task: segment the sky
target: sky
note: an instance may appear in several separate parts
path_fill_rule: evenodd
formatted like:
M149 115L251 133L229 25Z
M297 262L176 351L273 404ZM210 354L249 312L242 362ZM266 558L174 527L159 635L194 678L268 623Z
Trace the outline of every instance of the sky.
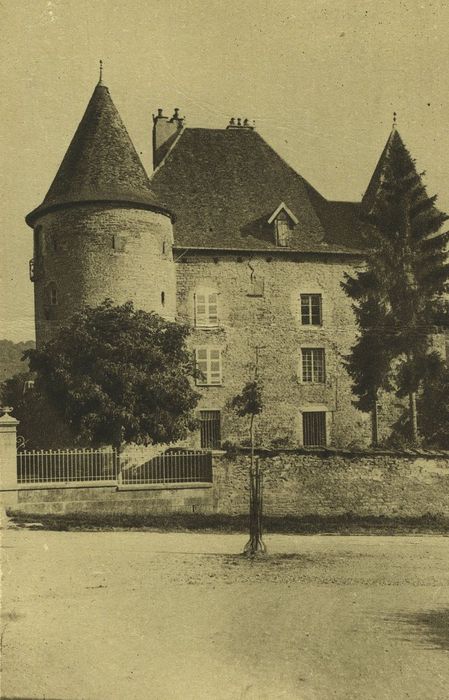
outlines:
M34 338L33 287L28 275L28 262L32 255L32 234L23 217L42 201L54 177L98 79L99 59L104 61L104 80L149 174L151 170L151 141L152 113L162 106L169 115L174 107L179 107L189 126L224 128L232 116L248 117L270 145L328 199L360 201L391 129L393 111L397 111L398 129L421 170L426 171L425 181L430 194L438 193L440 209L449 210L449 5L443 1L355 0L119 0L0 0L0 14L3 30L0 51L0 87L3 98L0 125L2 216L0 231L0 337L16 341Z

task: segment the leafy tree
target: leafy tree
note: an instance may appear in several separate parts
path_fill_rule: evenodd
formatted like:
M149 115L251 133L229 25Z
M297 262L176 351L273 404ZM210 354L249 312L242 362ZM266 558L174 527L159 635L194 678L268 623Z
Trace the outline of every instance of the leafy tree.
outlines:
M199 397L192 387L190 379L195 373L191 353L186 349L187 327L165 320L156 314L134 309L131 302L116 307L108 299L96 308L87 308L73 315L67 323L43 349L27 351L31 370L36 373L36 389L61 416L64 422L76 436L77 443L93 445L111 444L119 448L123 442L149 443L167 443L183 438L195 425L192 413Z
M423 382L431 335L435 332L435 326L447 317L447 306L444 301L444 295L448 290L449 268L446 251L449 233L440 233L441 225L449 218L435 207L436 196L428 197L420 174L416 170L415 163L395 129L391 135L385 152L382 173L374 202L366 217L373 226L370 248L365 272L345 280L346 290L361 307L359 325L361 337L376 365L373 378L366 369L367 359L361 352L352 352L349 362L350 372L356 379L356 392L368 389L371 396L382 385L381 376L388 384L388 374L394 371L398 396L409 396L411 438L414 444L418 441L416 394ZM367 306L375 304L377 299L380 305L378 316ZM357 376L362 378L362 386L357 389ZM381 342L375 339L377 323L377 333L382 335Z
M46 398L29 385L33 383L33 375L27 371L17 374L3 382L1 389L1 400L3 405L13 407L13 416L19 420L18 435L18 447L28 449L53 449L72 446L75 441L75 437L67 426L61 420L59 414Z

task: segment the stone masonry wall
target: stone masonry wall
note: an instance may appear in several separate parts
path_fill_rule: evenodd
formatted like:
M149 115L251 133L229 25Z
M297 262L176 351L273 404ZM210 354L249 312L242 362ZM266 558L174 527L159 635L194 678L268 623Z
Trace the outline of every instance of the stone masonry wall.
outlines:
M449 516L449 456L405 456L397 454L341 454L280 452L260 457L259 463L264 476L264 514L273 516L300 515L336 515L350 512L358 515L419 516L429 513ZM248 507L248 480L249 456L240 454L233 459L223 457L217 461L215 471L214 497L217 512L231 514L247 513Z
M367 445L370 433L369 417L353 408L350 380L343 366L343 356L348 353L355 338L355 325L350 303L340 286L344 273L351 269L349 262L330 257L293 259L291 255L273 256L263 253L255 255L219 254L214 258L212 253L191 255L188 251L180 257L177 266L177 283L178 319L193 326L191 341L192 348L207 345L222 349L223 385L202 387L199 409L221 410L222 414L222 440L241 444L248 434L248 427L244 419L238 418L229 406L229 402L253 375L256 346L260 346L259 373L264 388L265 408L257 422L256 436L259 446L274 444L296 446L302 444L302 410L327 411L328 445ZM194 309L195 291L202 286L218 290L219 324L217 328L195 328ZM326 382L321 384L303 384L300 375L300 349L304 346L325 348ZM322 293L323 327L301 326L300 321L300 293ZM264 284L264 296L251 296L251 273Z
M57 325L85 305L99 305L107 296L118 304L132 300L137 308L156 312L170 319L175 317L176 302L175 293L175 272L172 254L173 233L170 219L165 215L141 209L86 205L47 213L39 219L35 228L35 238L38 242L34 252L35 270L35 304L36 334L38 346L50 338ZM56 285L58 305L49 305L48 286L51 282Z
M338 452L332 453L291 450L260 454L260 467L264 475L264 513L268 516L334 515L351 513L361 516L374 515L418 517L427 514L449 516L449 455L412 455ZM249 505L248 475L249 455L241 452L234 456L215 456L213 485L184 485L123 490L108 486L89 488L61 488L18 491L18 504L11 508L16 511L43 514L84 513L99 514L104 513L129 514L216 513L231 515L247 514Z
M100 486L102 487L80 488L25 489L18 492L18 503L11 509L23 513L50 514L73 514L78 513L103 514L164 514L175 513L212 512L212 486L204 486L199 488L195 486L188 488L176 487L119 490L114 486Z

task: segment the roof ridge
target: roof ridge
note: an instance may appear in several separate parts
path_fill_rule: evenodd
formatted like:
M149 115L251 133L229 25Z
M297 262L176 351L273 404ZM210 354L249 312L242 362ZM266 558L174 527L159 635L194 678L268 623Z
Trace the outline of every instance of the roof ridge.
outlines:
M152 179L159 170L165 163L171 153L179 141L181 137L189 127L183 126L179 131L176 136L176 137L170 145L167 151L162 159L149 177L150 185Z

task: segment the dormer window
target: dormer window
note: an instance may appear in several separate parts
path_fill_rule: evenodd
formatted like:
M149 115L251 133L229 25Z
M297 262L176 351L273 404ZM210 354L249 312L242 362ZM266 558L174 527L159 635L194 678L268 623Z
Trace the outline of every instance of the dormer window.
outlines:
M276 245L283 247L288 247L290 242L290 224L286 215L282 211L275 221L275 231Z
M291 240L291 232L298 223L298 219L285 204L282 202L273 213L268 220L268 223L274 227L274 237L276 245L280 247L289 247Z

